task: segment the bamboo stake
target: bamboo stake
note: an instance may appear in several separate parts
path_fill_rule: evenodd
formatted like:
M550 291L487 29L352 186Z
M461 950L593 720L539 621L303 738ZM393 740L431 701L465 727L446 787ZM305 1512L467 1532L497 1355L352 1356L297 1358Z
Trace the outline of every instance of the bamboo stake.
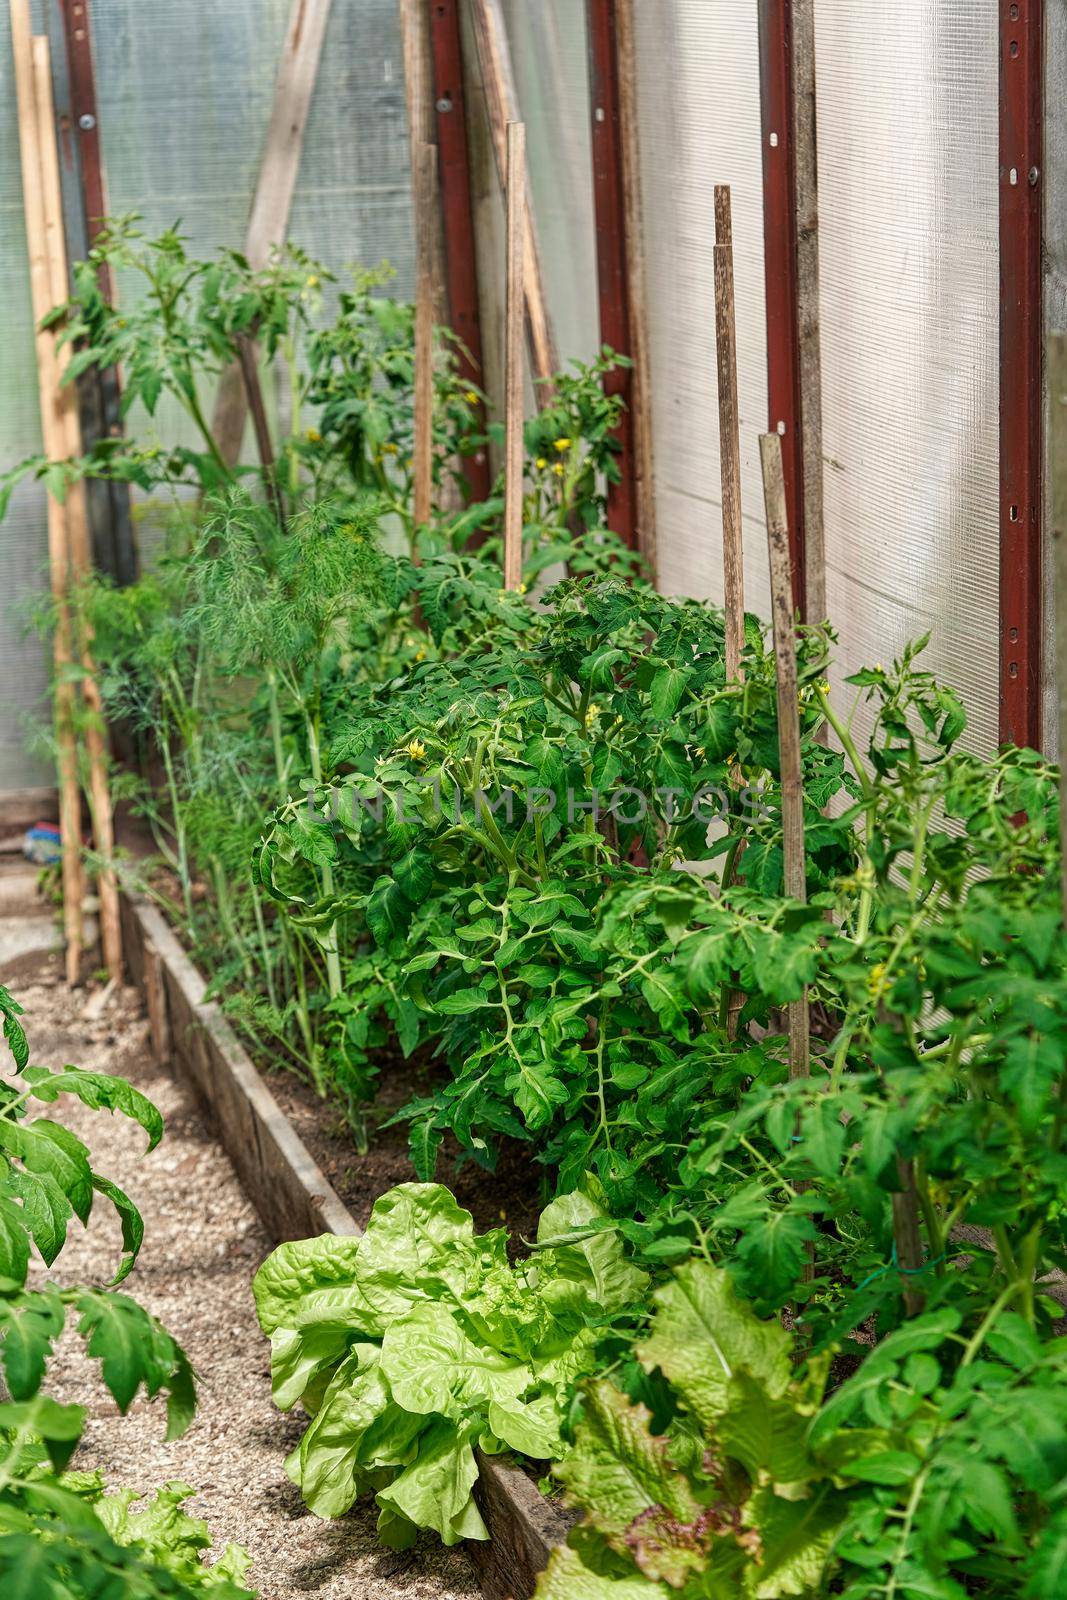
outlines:
M793 593L790 569L787 510L780 439L776 433L760 436L760 443L767 526L772 617L776 667L783 829L784 881L786 895L795 900L806 901L806 876L796 640ZM806 990L802 997L788 1006L790 1078L809 1075L809 1010Z
M505 513L504 588L518 591L522 582L522 555L524 475L524 361L523 334L525 293L526 231L525 124L514 121L507 126L507 222L505 372Z
M413 526L415 532L429 524L432 514L433 479L434 331L435 295L435 254L433 237L437 191L437 148L429 142L419 146L415 172L416 273Z
M471 14L484 91L492 146L500 185L508 188L508 128L518 120L519 110L505 23L500 0L471 0ZM525 215L524 260L524 300L531 361L538 407L542 409L554 398L551 383L560 366L549 312L545 281L531 205L528 198L524 202Z
M91 647L91 632L84 620L79 629L76 609L72 614L82 672L81 685L86 707L85 735L88 764L88 789L95 841L102 863L97 875L103 955L108 976L121 984L124 976L120 903L114 865L114 828L108 772L108 742L102 702ZM63 303L69 295L68 275L52 85L49 38L40 35L32 40L32 57L46 251L49 271L50 307ZM70 344L60 345L56 333L50 332L57 386L56 407L61 433L59 447L63 455L78 459L83 451L76 385L60 386L71 355ZM90 573L92 564L86 489L83 480L71 484L63 507L72 580L76 583Z
M81 858L81 810L78 784L74 724L75 691L71 673L72 659L68 588L69 555L66 522L61 503L49 493L47 517L51 591L55 607L54 656L55 682L55 725L60 819L67 982L73 984L79 980L82 943L83 872ZM15 72L23 198L35 326L52 306L41 184L41 171L28 0L10 0L12 48ZM36 351L44 453L53 461L64 454L58 410L58 375L56 370L54 334L36 329Z
M1058 758L1061 765L1060 811L1062 895L1064 921L1067 926L1067 332L1053 332L1048 337L1046 362L1049 403L1049 461L1051 485L1051 541L1055 596L1055 664L1058 701Z
M742 677L741 660L744 644L744 604L743 537L734 275L732 236L731 193L728 186L715 186L715 216L714 277L722 506L726 672L728 680L737 681Z

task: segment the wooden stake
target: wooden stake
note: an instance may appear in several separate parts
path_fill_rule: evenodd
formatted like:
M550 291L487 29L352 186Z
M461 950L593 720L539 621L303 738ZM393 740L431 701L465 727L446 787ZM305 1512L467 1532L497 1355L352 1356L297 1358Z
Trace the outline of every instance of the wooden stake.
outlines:
M780 438L775 433L760 436L768 542L772 618L776 668L783 830L784 878L785 894L793 899L806 902L806 875L795 615L790 563L788 523ZM789 1004L790 1076L794 1078L809 1075L809 1010L806 990L801 999Z
M417 271L416 278L413 523L415 531L429 524L432 514L433 480L434 327L436 301L434 232L438 191L436 145L424 142L419 148L415 171L414 201L415 205Z
M523 308L525 299L526 233L527 226L525 150L525 125L514 121L507 126L507 229L505 363L505 515L504 588L518 591L522 582L523 501L524 497L524 413Z
M78 783L74 723L75 690L71 672L72 660L70 617L68 606L69 560L66 519L60 502L48 495L48 538L51 591L55 607L54 656L55 682L55 724L62 860L66 977L71 985L79 980L82 943L82 903L84 884L81 856L81 810ZM46 245L39 142L28 0L10 0L12 47L15 73L24 210L35 325L53 305ZM58 412L59 397L54 334L36 329L36 350L44 453L53 461L64 455L62 428Z
M1061 803L1060 814L1063 915L1067 926L1067 332L1055 332L1048 335L1046 362L1049 409L1049 467L1051 483L1051 544L1055 598L1055 665L1058 702L1058 756L1061 766Z
M72 614L72 633L78 634L77 650L82 669L81 685L86 708L85 737L88 760L88 790L95 842L102 864L97 873L103 955L109 978L121 984L124 976L120 904L114 866L114 830L108 771L109 757L106 723L92 652L91 631L83 618L79 627L76 609ZM49 38L40 35L31 41L40 169L51 307L68 299L69 288L52 84ZM71 484L63 508L71 573L74 583L90 575L92 564L86 485L81 481ZM58 447L65 457L80 458L83 448L76 387L73 383L57 388L56 408L59 431ZM59 343L57 334L51 332L57 385L70 362L71 346Z
M519 109L501 0L471 0L471 14L484 90L490 133L500 184L506 191L508 184L508 127L518 121ZM531 361L538 407L542 408L554 398L551 383L559 368L533 214L528 195L525 201L524 276L524 301Z
M743 536L734 277L732 238L731 194L728 186L715 186L715 214L714 279L722 503L726 678L736 681L742 677L741 660L744 644L744 603Z
M332 0L295 0L276 81L272 111L249 220L244 253L254 270L266 265L272 248L285 243L293 198L299 171L305 133ZM224 460L233 467L240 456L247 414L247 398L240 361L236 361L223 373L214 409L212 431Z

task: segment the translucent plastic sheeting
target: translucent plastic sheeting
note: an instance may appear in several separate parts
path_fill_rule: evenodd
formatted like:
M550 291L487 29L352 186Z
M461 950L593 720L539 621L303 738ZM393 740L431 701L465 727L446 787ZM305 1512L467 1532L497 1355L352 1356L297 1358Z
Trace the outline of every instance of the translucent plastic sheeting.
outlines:
M970 719L969 742L979 750L996 745L998 688L998 28L995 0L818 0L816 14L826 543L829 612L841 632L845 665L890 660L905 641L934 630L924 663L962 692Z
M592 176L591 116L584 0L503 0L521 114L527 125L529 179L550 305L561 363L593 359L599 348L599 318Z
M167 0L93 0L92 17L99 116L111 213L139 212L149 236L179 221L194 254L242 244L272 105L276 74L292 0ZM350 261L373 266L386 257L397 270L395 292L411 294L413 278L409 148L396 0L333 0L292 211L290 237L337 271ZM45 591L46 535L44 495L32 485L17 493L0 532L0 792L47 783L49 770L26 754L26 714L40 703L47 679L44 648L24 641L15 609ZM0 460L5 466L41 447L7 7L0 4L0 205L4 223L0 244L5 289L0 325L5 358L0 368ZM168 438L197 442L182 420L161 412L158 427ZM45 27L44 0L35 0L33 22L39 32ZM148 419L134 414L130 431L151 431ZM142 546L150 549L154 538L142 517ZM127 280L119 293L133 293L136 285Z
M513 72L518 113L526 125L529 194L538 235L549 312L561 363L592 359L600 348L585 0L502 0L502 10ZM489 131L477 47L469 2L460 8L470 144L471 176L477 252L485 385L499 415L503 404L503 350L505 246L504 204ZM534 409L533 385L527 384L527 410Z
M98 104L110 209L116 216L136 210L149 237L178 222L192 253L210 255L223 245L242 247L271 112L275 80L293 0L184 0L180 6L158 0L94 0L93 16ZM349 263L370 267L388 259L397 273L389 292L410 296L413 285L413 240L410 193L410 149L396 0L333 0L306 133L288 237L340 274ZM199 446L191 425L171 410L160 410L159 429ZM147 419L135 413L130 427L144 429ZM136 284L120 281L119 294L135 292Z
M47 764L27 752L27 721L41 710L47 686L47 648L34 636L26 637L25 607L47 590L47 543L45 497L38 485L24 482L14 495L0 529L0 794L47 785L51 778ZM0 459L2 469L41 449L37 378L24 220L17 116L8 6L0 6L0 272L5 287L0 308Z
M758 436L767 426L767 373L757 6L738 6L725 0L637 0L634 4L655 460L659 583L665 592L723 599L721 498L713 290L714 188L719 182L731 185L737 309L739 397L743 475L746 606L765 615L768 609L766 542Z

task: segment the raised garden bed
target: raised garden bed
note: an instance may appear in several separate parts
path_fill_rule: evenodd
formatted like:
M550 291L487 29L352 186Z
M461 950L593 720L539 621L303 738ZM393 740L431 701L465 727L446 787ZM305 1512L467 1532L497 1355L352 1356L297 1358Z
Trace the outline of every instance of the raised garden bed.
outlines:
M125 954L130 976L145 997L154 1054L191 1083L212 1114L213 1125L265 1227L277 1242L326 1232L354 1235L361 1230L249 1057L217 1003L205 998L207 986L160 912L143 898L123 895L122 910ZM479 1503L492 1537L489 1543L469 1546L487 1600L527 1600L554 1544L563 1541L569 1524L564 1511L541 1495L527 1474L482 1455Z

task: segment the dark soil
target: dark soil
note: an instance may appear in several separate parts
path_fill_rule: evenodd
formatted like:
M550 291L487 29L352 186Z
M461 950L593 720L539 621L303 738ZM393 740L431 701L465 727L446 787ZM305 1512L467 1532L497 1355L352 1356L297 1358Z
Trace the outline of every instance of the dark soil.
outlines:
M440 1070L414 1058L391 1060L382 1066L366 1155L356 1149L353 1135L339 1107L317 1097L312 1089L284 1068L266 1075L272 1094L334 1188L360 1224L365 1225L375 1200L393 1185L415 1179L408 1152L408 1125L381 1126L410 1100L431 1090ZM502 1140L494 1171L488 1172L464 1154L454 1139L446 1138L438 1161L437 1180L449 1186L462 1206L470 1211L480 1232L506 1223L511 1232L513 1248L534 1237L542 1202L542 1171L519 1142Z

